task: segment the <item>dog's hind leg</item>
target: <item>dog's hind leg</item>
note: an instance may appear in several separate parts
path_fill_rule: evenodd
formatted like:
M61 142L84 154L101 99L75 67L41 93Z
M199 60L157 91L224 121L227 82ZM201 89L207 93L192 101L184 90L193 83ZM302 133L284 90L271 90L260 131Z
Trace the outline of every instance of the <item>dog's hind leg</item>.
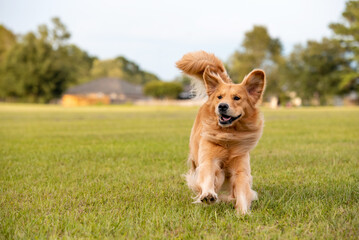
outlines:
M215 192L218 193L222 187L223 184L225 180L225 174L223 170L219 167L215 173L215 179L214 184L215 188ZM218 162L217 163L218 165Z
M190 169L189 170L185 176L188 187L198 196L199 196L200 192L200 188L198 184L197 183L197 178L196 169L197 167L194 159L192 154L190 152L187 162Z

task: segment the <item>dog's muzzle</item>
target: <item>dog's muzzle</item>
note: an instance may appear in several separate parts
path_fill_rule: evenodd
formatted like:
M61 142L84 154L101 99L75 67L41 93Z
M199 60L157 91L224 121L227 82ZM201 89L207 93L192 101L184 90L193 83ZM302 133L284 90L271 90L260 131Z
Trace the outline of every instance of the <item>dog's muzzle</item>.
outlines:
M239 115L235 117L228 115L227 114L228 108L229 110L229 105L226 103L220 103L218 106L219 119L219 123L222 125L228 125L232 123L234 121L241 117L242 114Z

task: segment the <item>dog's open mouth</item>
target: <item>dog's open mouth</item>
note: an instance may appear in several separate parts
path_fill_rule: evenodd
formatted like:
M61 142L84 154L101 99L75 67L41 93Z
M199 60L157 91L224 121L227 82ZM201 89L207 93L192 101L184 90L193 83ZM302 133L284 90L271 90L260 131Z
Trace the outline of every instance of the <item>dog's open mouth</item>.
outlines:
M221 114L219 117L219 122L221 125L225 125L230 124L234 121L241 117L242 114L241 114L236 117L229 116L224 114Z

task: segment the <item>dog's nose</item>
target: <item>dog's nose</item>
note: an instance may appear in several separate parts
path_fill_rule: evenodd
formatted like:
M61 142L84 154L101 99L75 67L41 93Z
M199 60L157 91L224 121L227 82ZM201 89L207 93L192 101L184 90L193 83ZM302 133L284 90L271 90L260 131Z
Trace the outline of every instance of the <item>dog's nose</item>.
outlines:
M220 103L218 106L218 108L220 112L224 112L228 110L227 109L229 108L229 105L225 103Z

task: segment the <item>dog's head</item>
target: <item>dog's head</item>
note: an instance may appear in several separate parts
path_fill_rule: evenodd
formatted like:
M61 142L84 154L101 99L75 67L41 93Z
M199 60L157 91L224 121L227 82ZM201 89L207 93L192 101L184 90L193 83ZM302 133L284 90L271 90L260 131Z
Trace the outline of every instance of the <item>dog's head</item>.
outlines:
M218 124L222 127L228 127L233 125L241 119L252 113L255 108L257 103L261 100L266 84L265 75L264 71L256 69L249 73L240 84L226 83L216 72L211 70L211 67L207 67L203 74L203 78L208 96L209 97L208 102L218 118Z

